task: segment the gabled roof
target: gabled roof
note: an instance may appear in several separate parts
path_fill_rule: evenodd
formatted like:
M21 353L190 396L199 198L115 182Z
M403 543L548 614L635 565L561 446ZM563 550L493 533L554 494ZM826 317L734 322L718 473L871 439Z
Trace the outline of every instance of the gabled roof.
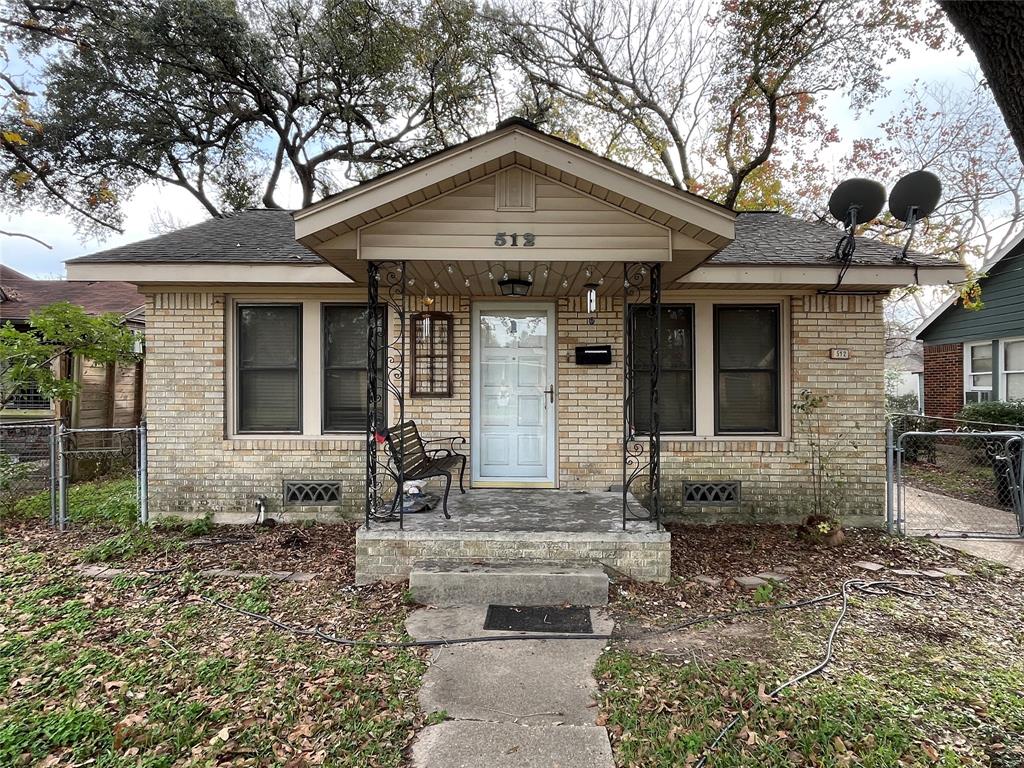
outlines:
M989 273L991 269L1005 258L1019 255L1024 253L1024 230L1022 230L1010 243L984 262L979 272L983 274ZM917 339L934 323L955 306L960 297L959 293L955 293L936 308L914 331L912 338ZM985 278L981 278L979 282L984 284Z
M665 183L538 129L535 125L519 118L502 121L494 130L445 149L311 205L295 213L296 239L323 254L322 244L336 248L331 242L340 236L484 178L510 166L518 166L576 190L692 238L709 253L732 241L735 214L730 208Z
M130 321L143 322L142 309L146 302L135 285L126 282L106 281L81 282L58 280L35 280L13 270L5 269L0 275L0 287L6 299L0 303L0 321L26 321L32 313L56 302L65 301L80 306L89 313L97 315L111 312L126 316L130 315Z

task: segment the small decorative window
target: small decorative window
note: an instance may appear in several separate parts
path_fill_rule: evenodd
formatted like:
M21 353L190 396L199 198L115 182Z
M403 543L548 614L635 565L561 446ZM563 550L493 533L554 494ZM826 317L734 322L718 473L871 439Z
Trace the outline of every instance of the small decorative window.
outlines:
M415 313L411 318L411 344L412 362L411 395L415 397L452 397L453 377L453 318L451 314L438 312Z

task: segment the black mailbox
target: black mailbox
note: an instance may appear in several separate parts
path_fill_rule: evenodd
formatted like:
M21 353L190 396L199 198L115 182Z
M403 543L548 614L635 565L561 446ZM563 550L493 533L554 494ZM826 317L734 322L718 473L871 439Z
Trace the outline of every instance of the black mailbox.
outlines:
M575 346L575 361L577 365L610 365L612 361L611 345L586 345L586 346Z

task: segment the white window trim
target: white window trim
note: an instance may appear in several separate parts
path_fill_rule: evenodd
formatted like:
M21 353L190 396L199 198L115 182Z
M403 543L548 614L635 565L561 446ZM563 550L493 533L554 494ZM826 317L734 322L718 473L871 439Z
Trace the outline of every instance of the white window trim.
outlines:
M1019 375L1024 373L1024 369L1006 370L1005 365L1006 359L1005 355L1007 343L1024 342L1024 336L1020 337L1013 337L999 340L999 381L1000 385L999 390L1001 400L1008 401L1008 376L1011 374Z
M973 375L983 375L985 372L974 374L972 368L972 363L971 350L976 347L992 346L992 340L987 341L967 342L963 343L963 402L967 404L966 396L968 392L992 392L992 387L977 387L973 385ZM993 360L993 368L997 362Z
M788 297L741 296L716 296L696 298L672 297L662 299L663 305L692 305L694 314L694 432L662 432L662 440L676 442L742 441L781 442L791 439L791 377L790 373L791 345L789 301ZM715 403L714 306L727 304L746 305L776 305L779 309L780 336L779 347L779 433L715 433Z
M233 440L271 440L290 441L362 439L363 431L325 431L322 427L322 385L323 373L321 369L322 343L322 306L327 305L348 304L363 305L349 297L319 296L312 298L299 298L283 295L232 296L225 304L225 421L227 438ZM239 431L237 405L237 330L236 326L238 305L271 304L302 305L301 372L301 412L302 432L266 433Z

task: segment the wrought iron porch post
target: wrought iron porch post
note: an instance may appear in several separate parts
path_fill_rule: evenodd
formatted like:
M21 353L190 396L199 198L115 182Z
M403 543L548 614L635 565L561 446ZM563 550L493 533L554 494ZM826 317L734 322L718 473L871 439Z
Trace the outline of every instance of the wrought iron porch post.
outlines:
M375 262L367 262L367 371L366 416L365 515L365 525L368 530L371 525L371 519L376 517L379 506L379 495L380 489L377 483L378 445L377 441L378 427L378 408L380 401L378 390L379 311L379 268Z
M624 267L623 294L623 317L624 341L623 364L623 434L622 457L622 513L624 530L629 520L654 521L660 528L660 409L659 382L661 362L660 332L661 264L626 263ZM638 430L636 424L635 379L637 315L641 312L650 313L650 333L648 410L649 420L646 430ZM630 490L636 479L645 477L647 481L647 507L644 512L634 511L630 503Z
M660 529L661 506L660 497L660 407L659 384L661 361L661 263L655 263L650 266L649 300L652 317L652 328L650 374L650 412L649 461L650 513L656 525Z
M388 436L388 404L392 400L397 408L397 424L404 422L405 345L404 340L407 299L406 263L402 261L368 262L367 319L367 407L366 462L366 496L365 523L368 529L372 521L394 520L396 511L400 528L404 526L402 495L404 480L404 452L399 440L396 450L390 453L390 461L382 461L378 452ZM385 500L385 485L389 480L395 484L395 494L391 502ZM388 337L387 328L389 314L394 315L396 322L395 333Z

